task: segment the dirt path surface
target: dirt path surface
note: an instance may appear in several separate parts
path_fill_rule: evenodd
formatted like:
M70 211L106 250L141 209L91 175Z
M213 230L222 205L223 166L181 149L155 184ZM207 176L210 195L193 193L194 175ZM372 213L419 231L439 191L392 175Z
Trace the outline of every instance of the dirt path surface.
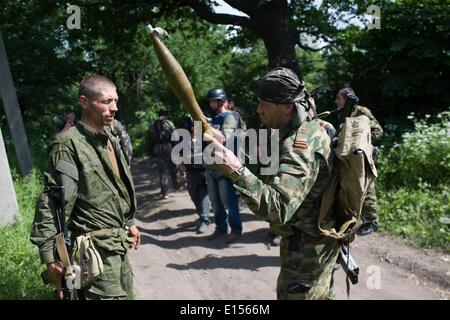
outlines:
M241 206L241 215L243 223L243 237L233 244L227 245L223 238L208 241L207 236L214 231L214 223L206 234L198 235L195 231L197 216L187 191L170 193L170 199L160 200L158 196L159 191L157 175L158 171L154 164L147 160L135 162L132 169L135 181L139 208L136 218L136 223L142 234L142 244L139 250L131 252L130 256L133 264L136 290L139 299L276 299L275 287L279 269L279 249L268 245L267 229L268 224L254 216L245 206ZM409 246L399 239L377 233L378 234L358 238L352 243L351 253L360 267L359 283L351 287L350 299L450 299L450 267L449 256L430 250L420 250ZM344 273L341 268L335 274L335 290L338 299L347 299Z

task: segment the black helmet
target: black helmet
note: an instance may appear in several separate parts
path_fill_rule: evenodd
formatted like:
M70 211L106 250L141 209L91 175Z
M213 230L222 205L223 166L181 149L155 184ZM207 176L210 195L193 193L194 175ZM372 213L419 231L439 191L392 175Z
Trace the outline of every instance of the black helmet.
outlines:
M227 101L227 96L224 89L222 88L214 88L209 90L207 96L206 95L206 100L216 100Z

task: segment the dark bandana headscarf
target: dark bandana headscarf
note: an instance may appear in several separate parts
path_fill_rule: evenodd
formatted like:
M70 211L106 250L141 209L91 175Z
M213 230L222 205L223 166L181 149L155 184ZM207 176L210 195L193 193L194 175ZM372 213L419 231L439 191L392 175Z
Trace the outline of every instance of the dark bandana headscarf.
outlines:
M305 98L306 91L304 82L299 80L296 74L290 69L282 67L277 67L269 72L263 79L260 85L258 97L266 101L278 104L283 104L294 103L300 118L300 122L303 122L306 116L305 111L309 111L309 106Z

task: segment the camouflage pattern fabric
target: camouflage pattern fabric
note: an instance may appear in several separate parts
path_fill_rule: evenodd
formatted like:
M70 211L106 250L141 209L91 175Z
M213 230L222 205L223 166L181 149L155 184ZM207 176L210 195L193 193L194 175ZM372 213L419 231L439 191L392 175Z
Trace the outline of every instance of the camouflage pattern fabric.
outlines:
M50 146L49 159L44 174L45 188L38 201L30 238L31 242L39 247L40 258L43 263L49 263L57 260L56 251L54 247L54 237L56 233L54 205L54 199L48 195L51 186L63 185L65 189L65 205L68 228L73 237L96 230L116 228L124 231L106 236L92 236L94 244L101 254L104 264L104 274L85 289L93 294L112 297L120 296L127 297L130 290L119 279L124 276L122 267L115 264L125 259L131 240L124 228L133 225L133 219L136 209L136 201L133 180L125 158L122 152L118 139L112 135L110 131L99 132L79 121L76 126L57 136ZM118 164L120 176L114 173L107 149L108 140L111 141Z
M156 138L156 143L154 152L157 160L159 173L159 179L161 191L161 194L165 195L168 193L170 186L170 179L172 182L173 188L177 191L180 187L177 177L177 169L171 158L172 144L170 140L170 136L175 128L173 122L167 119L162 120L157 120L154 125Z
M169 157L169 158L159 155L157 159L159 174L159 179L161 191L161 194L165 195L169 192L170 184L170 180L174 189L174 190L178 190L180 187L177 176L177 169Z
M294 103L305 88L304 82L299 80L296 74L290 69L282 67L276 67L264 76L259 88L258 97L266 101L277 103Z
M250 209L259 217L269 222L272 231L282 237L280 254L281 260L281 269L277 289L279 299L326 299L332 297L331 283L333 267L338 255L338 241L327 239L318 236L316 225L318 217L320 198L322 192L331 179L331 160L330 139L324 127L324 122L316 120L306 121L301 124L294 118L281 128L279 134L280 156L277 174L257 177L246 168L243 175L235 182L236 189L241 192ZM290 284L302 283L303 288L300 293L291 294ZM329 225L335 224L334 220L325 222ZM334 219L331 214L329 219Z
M133 273L131 264L127 255L112 255L104 252L100 254L105 258L102 260L106 261L104 274L100 280L95 282L90 286L81 290L85 300L131 300L134 298L133 285ZM120 286L114 285L118 283L122 284Z
M119 138L120 144L121 147L126 159L128 164L130 164L132 159L132 151L133 153L131 140L130 138L124 127L118 120L114 119L114 130L112 130L112 132L115 136Z
M366 197L365 197L362 209L362 216L364 221L373 221L377 220L377 213L376 209L377 203L377 199L374 180L370 185L367 191Z
M372 142L375 142L381 138L383 134L383 130L381 126L371 112L367 107L363 107L358 105L351 114L351 117L356 117L362 115L368 116L371 129L372 138Z
M282 238L280 247L281 263L281 271L278 278L277 287L277 299L282 300L301 300L334 299L334 293L331 288L333 269L337 258L336 251L338 247L338 243L334 240L312 237L304 233L300 233L299 236L288 239Z

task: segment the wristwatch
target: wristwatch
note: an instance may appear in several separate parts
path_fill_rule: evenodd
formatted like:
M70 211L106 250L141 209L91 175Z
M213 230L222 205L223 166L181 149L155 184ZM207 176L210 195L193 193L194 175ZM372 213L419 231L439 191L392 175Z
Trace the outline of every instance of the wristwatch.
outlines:
M240 168L228 174L228 177L232 182L236 182L243 174L245 169L245 167L243 164Z

